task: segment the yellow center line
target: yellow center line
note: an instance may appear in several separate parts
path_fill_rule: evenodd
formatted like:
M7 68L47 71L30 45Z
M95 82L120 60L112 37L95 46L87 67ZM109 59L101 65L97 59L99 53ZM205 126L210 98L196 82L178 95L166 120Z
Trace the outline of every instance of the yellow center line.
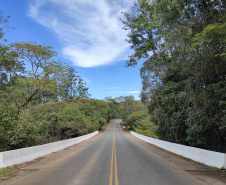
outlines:
M110 174L110 178L109 185L112 185L112 181L113 171L113 147L112 149L112 154L111 165Z
M112 185L113 177L113 166L115 166L115 185L118 185L118 181L117 166L116 153L115 138L115 126L114 124L113 135L113 139L112 154L111 161L110 176L109 185Z
M116 154L116 147L114 145L115 153L115 185L118 185L118 180L117 167Z

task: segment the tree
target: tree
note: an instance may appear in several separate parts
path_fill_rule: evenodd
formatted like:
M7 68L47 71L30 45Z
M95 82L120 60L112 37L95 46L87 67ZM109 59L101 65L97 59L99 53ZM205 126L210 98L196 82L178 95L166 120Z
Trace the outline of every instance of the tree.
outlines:
M18 75L17 72L18 72L22 73L24 69L22 65L24 65L15 59L18 55L17 52L13 51L11 51L9 46L6 45L7 41L5 38L3 41L4 34L3 29L8 26L7 25L8 19L10 18L9 16L5 16L3 12L0 10L0 53L0 91L2 94L6 90L8 86L13 84L13 79Z
M135 65L142 59L146 59L141 70L141 75L143 87L142 100L148 102L152 121L158 125L158 134L161 139L219 151L225 151L224 142L226 142L225 105L225 88L226 84L225 77L226 72L225 53L225 12L225 4L222 0L213 1L205 0L207 1L195 0L189 1L169 0L156 0L152 1L146 0L138 0L132 8L131 13L125 13L124 28L129 31L128 40L134 53L127 62L127 66Z
M67 98L69 95L74 96L84 96L88 95L88 88L86 88L84 82L74 69L66 64L59 61L54 61L52 58L57 54L51 46L41 45L34 43L16 43L12 45L12 50L17 51L18 55L17 60L22 63L30 65L31 71L27 72L22 76L17 78L15 82L16 86L11 87L13 92L12 93L13 98L15 101L16 106L19 112L27 107L29 103L35 100L46 102L48 98L58 99Z
M114 98L110 97L105 97L104 99L107 104L109 105L108 116L108 120L116 118L120 118L118 114L118 110L119 112L118 107L119 104Z
M52 50L52 47L43 45L39 45L35 43L26 43L23 42L19 43L12 44L12 50L17 51L18 55L18 60L25 64L26 63L30 64L31 71L21 77L16 79L16 86L12 87L14 99L18 110L18 113L23 109L27 107L27 105L37 97L39 92L46 91L53 91L55 86L56 86L56 82L51 80L51 75L55 73L60 70L56 63L51 61L51 58L56 55L56 52Z
M83 80L72 67L60 61L54 61L53 58L57 54L51 46L43 45L31 42L20 42L7 45L6 39L3 41L4 34L3 29L7 27L8 17L6 16L0 10L0 96L0 151L2 151L40 144L59 139L71 138L80 134L84 134L91 131L95 128L99 128L99 125L92 126L90 120L85 118L83 114L74 116L77 118L64 119L69 116L67 115L63 118L61 110L57 110L49 115L44 115L41 118L31 111L34 107L43 105L44 103L51 102L54 107L62 106L58 104L58 100L63 101L67 99L66 104L71 102L72 100L74 108L76 99L87 97L89 96L87 88ZM44 120L46 116L50 119L46 123ZM46 125L46 126L41 125L44 121ZM67 111L72 114L72 118L74 112Z
M16 60L17 55L18 56L17 52L10 50L10 47L6 45L7 43L6 39L3 40L4 36L4 28L8 27L7 24L9 17L10 16L5 16L3 12L0 9L0 150L4 150L8 149L8 144L12 138L13 134L13 130L15 129L14 123L17 118L15 114L15 112L16 112L14 108L10 106L9 101L11 101L10 96L9 98L10 88L11 86L15 85L15 79L21 74L19 73L23 73L24 68L22 63Z

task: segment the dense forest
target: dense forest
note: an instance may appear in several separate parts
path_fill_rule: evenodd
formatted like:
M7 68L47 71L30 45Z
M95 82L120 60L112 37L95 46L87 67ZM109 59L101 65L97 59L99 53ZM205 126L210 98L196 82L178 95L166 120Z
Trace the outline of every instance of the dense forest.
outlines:
M4 35L4 29L11 29L7 25L9 18L0 11L0 152L25 147L71 138L92 132L101 129L104 124L113 118L120 118L130 126L132 130L145 135L181 144L222 152L226 152L226 54L225 46L226 42L226 27L225 2L220 0L213 1L207 0L193 0L189 1L173 0L138 0L131 8L131 12L125 12L122 21L124 25L124 29L128 31L128 40L134 52L127 62L126 67L133 66L140 62L144 62L140 72L143 87L141 95L141 101L135 100L133 96L122 96L115 98L107 97L103 100L91 99L85 82L73 68L62 61L55 61L54 57L58 55L51 46L41 45L34 42L28 42L8 43Z
M143 66L140 71L142 81L143 89L141 97L143 102L147 104L151 120L157 127L157 134L160 139L183 144L212 150L226 152L226 103L226 51L225 47L226 43L226 18L225 11L226 5L225 1L219 0L192 0L188 1L182 0L138 0L133 6L130 13L124 12L124 19L121 20L124 24L124 29L129 32L127 42L129 42L134 52L127 62L127 66L134 66L139 62L143 62Z

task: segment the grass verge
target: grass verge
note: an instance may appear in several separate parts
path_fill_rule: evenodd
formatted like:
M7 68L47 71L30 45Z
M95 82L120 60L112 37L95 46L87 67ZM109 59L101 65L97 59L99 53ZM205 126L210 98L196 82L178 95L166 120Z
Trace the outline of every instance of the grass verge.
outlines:
M0 180L5 180L15 176L15 172L17 171L18 167L17 165L16 165L12 167L0 168Z

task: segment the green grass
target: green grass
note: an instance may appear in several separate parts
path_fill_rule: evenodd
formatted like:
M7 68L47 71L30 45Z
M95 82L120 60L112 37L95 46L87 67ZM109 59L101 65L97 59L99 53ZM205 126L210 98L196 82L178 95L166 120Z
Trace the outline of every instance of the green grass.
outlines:
M157 135L155 134L153 130L149 129L150 130L145 130L137 129L136 127L135 132L149 137L150 137L154 138L159 139Z
M15 172L17 171L18 167L16 164L15 166L11 167L4 168L0 168L0 180L3 180L8 179L15 176Z

